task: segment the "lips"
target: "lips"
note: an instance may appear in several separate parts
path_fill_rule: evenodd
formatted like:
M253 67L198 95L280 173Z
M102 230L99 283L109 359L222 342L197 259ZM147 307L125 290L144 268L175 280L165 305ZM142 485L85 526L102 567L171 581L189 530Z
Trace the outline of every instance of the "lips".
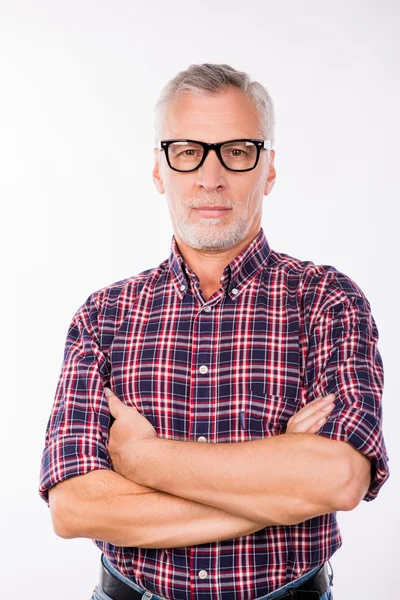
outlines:
M226 215L226 214L232 209L221 206L201 206L203 207L193 209L195 210L203 217L217 217Z

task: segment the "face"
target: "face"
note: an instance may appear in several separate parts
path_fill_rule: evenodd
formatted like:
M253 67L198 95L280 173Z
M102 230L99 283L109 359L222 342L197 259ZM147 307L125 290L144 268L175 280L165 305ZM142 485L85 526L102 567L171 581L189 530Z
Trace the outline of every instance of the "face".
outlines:
M211 150L202 166L195 171L187 173L177 172L168 167L164 151L154 148L155 162L153 172L153 179L159 192L166 195L174 231L178 244L181 239L191 247L198 250L217 251L227 250L255 237L261 226L263 196L269 194L275 182L274 151L262 150L256 168L247 172L233 172L226 169L219 161L215 151ZM261 139L259 119L255 106L238 88L231 87L217 95L202 97L187 94L168 104L161 139L190 139L212 143L240 138Z

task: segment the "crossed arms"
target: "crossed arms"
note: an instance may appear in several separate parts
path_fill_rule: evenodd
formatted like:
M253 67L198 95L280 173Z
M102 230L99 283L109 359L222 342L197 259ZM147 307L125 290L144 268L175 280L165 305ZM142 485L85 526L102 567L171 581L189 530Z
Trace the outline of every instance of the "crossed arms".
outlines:
M105 400L104 383L105 362L93 324L97 320L84 311L72 323L66 349L66 366L61 379L51 422L43 490L49 489L50 508L56 533L65 538L86 537L124 546L163 548L189 546L247 535L268 526L297 524L315 516L341 510L351 510L364 498L371 480L371 461L374 461L374 477L366 499L373 499L389 474L381 430L381 398L383 371L377 347L377 331L368 306L361 296L352 297L323 311L314 324L310 337L304 384L308 399L328 390L338 390L331 419L318 426L322 400L310 401L290 420L285 434L247 442L206 444L157 438L151 423L134 408L128 407L113 395ZM90 456L78 461L76 447L63 453L64 443L79 436L85 448L89 446L87 431L94 440ZM114 470L110 470L109 462L97 458L102 450L96 443L106 439ZM105 430L110 410L116 420L109 431ZM85 467L94 454L98 462L90 470ZM85 407L85 427L82 429L82 406ZM65 477L66 472L75 472L76 476ZM69 420L63 417L67 405Z
M109 450L115 471L98 470L62 481L48 491L54 528L57 534L64 538L85 537L107 541L115 545L156 548L189 546L247 535L270 525L288 525L298 523L315 516L339 510L351 510L362 500L370 484L370 461L347 443L327 439L314 435L333 406L331 397L311 402L289 420L286 434L258 440L233 444L202 444L194 442L179 442L157 438L152 425L134 408L127 407L112 394L107 397L111 412L116 420L110 431Z

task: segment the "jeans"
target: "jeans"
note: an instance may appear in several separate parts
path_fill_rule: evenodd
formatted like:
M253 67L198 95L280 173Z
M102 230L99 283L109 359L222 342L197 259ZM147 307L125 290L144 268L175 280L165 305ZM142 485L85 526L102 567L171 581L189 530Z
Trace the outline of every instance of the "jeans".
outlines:
M165 599L142 589L119 573L111 564L103 554L102 556L102 560L109 571L115 575L119 579L134 589L139 592L143 592L142 600L163 600ZM255 600L272 600L286 591L291 588L296 587L311 577L314 573L318 571L320 567L318 566L301 577L287 584L265 596L259 597ZM100 588L102 587L98 584L95 588L91 597L91 600L113 600ZM320 600L333 600L333 595L332 588L330 585L330 589L320 597Z

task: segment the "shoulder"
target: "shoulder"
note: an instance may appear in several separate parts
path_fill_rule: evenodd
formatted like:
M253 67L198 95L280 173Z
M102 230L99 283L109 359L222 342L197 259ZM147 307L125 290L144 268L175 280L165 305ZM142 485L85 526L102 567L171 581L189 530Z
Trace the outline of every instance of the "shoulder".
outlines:
M270 271L273 278L278 277L286 287L296 293L298 303L312 320L319 314L336 306L340 306L344 303L351 303L355 301L370 308L369 302L360 286L348 275L331 265L323 264L316 264L310 260L302 260L284 253L272 250L266 271Z
M147 283L155 281L164 275L168 268L168 260L166 260L156 267L145 270L135 275L115 282L92 292L76 313L75 317L82 319L84 321L107 321L114 324L121 323L133 307L136 300Z

